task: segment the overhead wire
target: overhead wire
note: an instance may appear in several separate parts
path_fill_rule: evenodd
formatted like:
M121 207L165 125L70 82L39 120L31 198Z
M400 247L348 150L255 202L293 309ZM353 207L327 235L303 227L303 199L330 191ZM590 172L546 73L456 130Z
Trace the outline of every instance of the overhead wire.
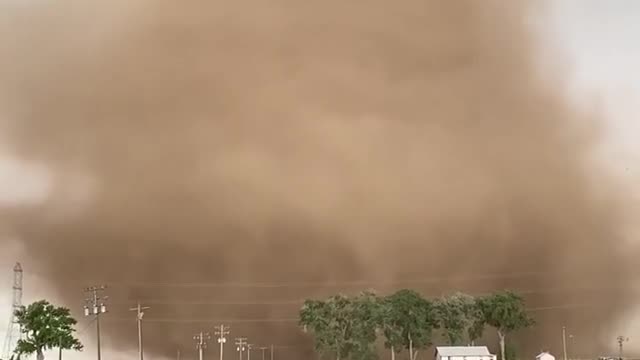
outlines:
M302 305L307 298L303 298L280 300L256 300L252 301L214 300L202 300L190 301L166 299L155 299L152 297L145 297L139 298L131 299L131 302L138 301L142 301L147 304L160 306L164 305L169 306L279 306ZM539 294L558 293L575 292L573 293L586 292L611 291L612 287L594 286L583 286L579 287L556 287L536 289L513 289L512 291L522 296ZM471 292L470 295L477 296L489 295L491 292ZM129 305L129 302L117 302L112 304ZM426 298L437 298L437 295L430 295ZM313 299L319 296L312 296Z
M102 283L112 286L122 286L146 288L161 287L194 288L209 288L226 287L249 288L276 288L299 287L312 287L316 288L327 287L345 287L375 285L379 286L420 284L429 283L448 282L471 281L503 279L516 279L524 277L549 276L556 276L558 275L550 272L541 272L525 272L501 274L463 275L464 276L422 278L399 280L369 280L339 281L305 281L301 282L293 281L271 282L163 282L119 281L107 281Z
M145 319L145 322L154 323L210 323L220 323L230 324L239 323L298 323L300 318L294 317L268 318L229 318L225 319L221 318L182 318L178 317L170 318L151 318ZM577 304L568 304L549 306L527 308L526 312L535 312L568 309L576 308L597 307L603 306L605 305L594 303L581 303ZM113 317L108 319L108 321L122 322L123 321L130 322L131 319L123 317Z

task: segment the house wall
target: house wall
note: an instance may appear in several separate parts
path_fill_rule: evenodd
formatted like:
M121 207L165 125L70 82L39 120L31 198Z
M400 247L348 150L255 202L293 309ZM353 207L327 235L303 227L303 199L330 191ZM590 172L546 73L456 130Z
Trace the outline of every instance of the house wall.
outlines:
M442 356L438 355L435 360L496 360L497 356Z

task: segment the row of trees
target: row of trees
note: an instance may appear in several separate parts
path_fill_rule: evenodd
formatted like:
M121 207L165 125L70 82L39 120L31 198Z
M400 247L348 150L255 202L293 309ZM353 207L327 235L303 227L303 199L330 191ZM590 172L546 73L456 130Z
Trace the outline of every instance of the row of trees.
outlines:
M317 350L323 355L333 354L337 360L367 360L376 358L375 343L381 337L384 341L384 346L391 351L392 360L402 350L408 351L410 360L416 360L419 350L429 348L434 342L434 332L440 332L446 344L453 345L472 344L482 336L486 327L493 327L497 332L500 344L501 359L505 359L505 339L509 333L531 326L535 322L527 314L522 297L510 291L497 292L486 296L476 297L461 293L430 300L411 290L405 289L384 297L378 296L372 291L367 291L355 296L336 295L324 300L306 300L300 311L300 324L305 330L313 333Z

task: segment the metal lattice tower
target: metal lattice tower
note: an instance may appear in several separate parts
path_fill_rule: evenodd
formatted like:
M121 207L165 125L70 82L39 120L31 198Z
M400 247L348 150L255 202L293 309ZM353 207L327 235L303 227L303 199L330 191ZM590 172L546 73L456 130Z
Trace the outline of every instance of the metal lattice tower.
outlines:
M8 360L12 353L18 339L21 338L21 334L19 326L15 317L15 311L23 308L22 301L22 293L23 289L22 285L23 275L23 270L19 261L13 268L14 277L13 275L13 296L11 312L4 343L2 355L2 359Z

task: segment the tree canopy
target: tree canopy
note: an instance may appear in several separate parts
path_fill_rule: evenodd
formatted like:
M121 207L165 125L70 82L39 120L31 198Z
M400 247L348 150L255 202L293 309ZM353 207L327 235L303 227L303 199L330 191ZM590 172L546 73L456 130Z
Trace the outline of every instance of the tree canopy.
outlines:
M496 329L499 337L501 354L501 359L505 360L505 339L507 334L530 326L534 324L534 320L527 314L522 297L510 291L504 291L502 292L497 292L489 296L482 298L479 304L485 322Z
M409 351L411 360L416 359L418 349L424 349L431 345L431 341L432 331L437 325L432 303L424 298L418 293L412 290L404 289L382 299L381 318L380 326L385 338L385 346L392 350L392 358L396 351L403 349Z
M379 301L373 292L364 292L353 298L342 295L335 295L325 301L313 300L306 300L300 312L300 324L315 334L316 348L322 355L333 354L337 360L346 359L366 360L375 357L373 345L376 339L376 332L379 315Z
M314 336L316 348L321 356L331 356L338 360L368 360L376 358L375 345L378 335L382 335L385 347L391 350L391 358L395 359L395 354L404 350L409 352L411 360L415 360L419 350L428 348L434 341L432 334L435 329L442 329L444 341L450 345L459 345L467 338L471 343L481 338L486 326L495 327L500 338L501 354L504 360L504 341L506 334L531 325L533 321L526 312L523 299L512 292L499 292L483 297L474 297L460 292L433 300L426 299L414 290L405 289L381 298L371 291L366 291L354 296L336 295L324 300L306 300L300 311L300 324Z
M484 301L484 297L477 297L473 299L474 303L473 306L470 310L469 316L470 324L467 330L467 334L468 338L472 346L479 339L483 336L486 325L487 325L485 317L482 311L482 302Z
M450 296L442 297L437 300L435 308L440 327L443 329L443 334L449 345L460 345L465 338L472 326L477 323L480 315L477 310L476 301L472 296L458 292ZM474 337L481 330L475 327L471 333Z
M44 300L41 300L31 304L25 308L16 311L15 314L17 321L21 328L21 332L26 336L18 342L14 352L17 356L36 354L39 360L44 359L44 351L54 348L71 349L78 351L82 350L83 346L78 339L74 336L76 321L70 314L69 309L62 307L57 307Z

